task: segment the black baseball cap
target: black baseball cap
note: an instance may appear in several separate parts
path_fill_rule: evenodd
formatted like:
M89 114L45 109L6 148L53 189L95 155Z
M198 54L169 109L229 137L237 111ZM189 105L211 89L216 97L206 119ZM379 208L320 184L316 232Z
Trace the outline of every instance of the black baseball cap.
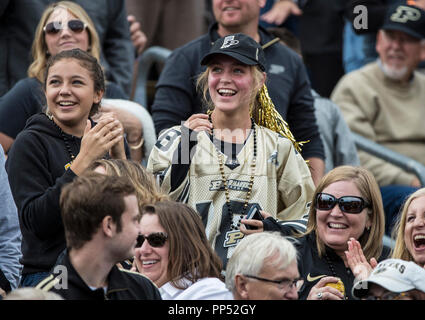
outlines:
M391 5L388 9L385 18L384 23L381 29L386 30L396 30L401 31L415 38L420 39L425 38L425 11L418 7L410 5L404 4L400 4Z
M214 42L209 52L203 57L201 61L201 65L207 65L216 54L223 54L232 57L246 65L258 65L262 71L265 71L265 59L264 52L260 44L250 37L246 35L241 33L236 33L238 34L233 34L220 38Z

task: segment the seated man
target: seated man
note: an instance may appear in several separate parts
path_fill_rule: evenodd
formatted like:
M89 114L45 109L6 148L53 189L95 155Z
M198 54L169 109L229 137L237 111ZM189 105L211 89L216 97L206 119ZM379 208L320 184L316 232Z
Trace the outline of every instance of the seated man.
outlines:
M235 300L294 300L298 299L298 295L297 291L301 286L303 282L299 277L297 265L297 253L295 248L289 240L287 240L278 233L264 232L249 235L243 238L234 251L228 263L226 271L226 286L233 294Z
M425 132L423 128L425 92L425 76L415 71L421 60L425 59L425 11L417 7L409 5L392 5L389 9L382 27L378 33L376 49L379 55L378 60L348 74L342 78L333 91L331 99L340 107L347 123L352 131L393 150L425 164ZM394 217L398 214L399 208L406 196L420 186L420 182L417 177L383 160L364 152L359 152L361 165L372 172L381 187L387 220L387 234L391 232Z
M55 266L53 273L37 285L38 289L57 293L67 300L141 300L161 299L159 291L149 279L139 274L117 268L117 263L133 256L139 232L139 222L140 218L136 192L130 181L122 177L113 177L95 173L81 176L63 188L60 200L61 210L67 245L69 251L62 260L62 264Z
M398 259L388 259L379 263L367 279L356 283L353 288L353 296L359 299L368 300L425 300L425 269L416 264L412 261L406 261Z

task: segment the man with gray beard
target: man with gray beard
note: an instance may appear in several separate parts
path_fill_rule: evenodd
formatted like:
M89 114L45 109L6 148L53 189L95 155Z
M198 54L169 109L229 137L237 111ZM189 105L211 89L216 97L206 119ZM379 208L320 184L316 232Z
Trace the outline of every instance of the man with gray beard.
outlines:
M382 145L425 164L425 134L423 122L425 115L425 76L415 71L420 61L425 60L425 11L415 5L400 3L389 7L383 24L377 35L376 51L380 57L376 61L348 74L341 79L333 91L331 98L341 109L344 117L351 130ZM380 185L383 198L386 216L386 233L390 234L393 220L406 196L422 185L419 179L414 175L381 159L361 151L359 153L361 165L372 172Z

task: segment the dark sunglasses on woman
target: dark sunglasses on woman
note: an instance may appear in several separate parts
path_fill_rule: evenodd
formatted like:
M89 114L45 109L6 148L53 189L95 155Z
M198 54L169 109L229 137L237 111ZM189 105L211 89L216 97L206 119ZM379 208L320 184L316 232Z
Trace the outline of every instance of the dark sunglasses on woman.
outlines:
M56 34L61 30L65 28L61 21L55 21L47 24L43 29L46 34ZM85 23L80 20L69 20L67 23L67 27L71 30L76 33L81 33L87 26Z
M164 233L160 232L156 233L151 233L150 235L146 236L139 234L137 238L137 241L136 248L138 248L142 246L145 240L147 240L150 246L156 248L163 247L165 243L168 238L168 235Z
M325 211L330 210L334 208L337 203L341 211L347 213L356 214L361 213L364 208L368 208L371 206L363 198L355 196L345 196L337 198L332 195L325 193L318 193L315 200L315 205L316 209Z

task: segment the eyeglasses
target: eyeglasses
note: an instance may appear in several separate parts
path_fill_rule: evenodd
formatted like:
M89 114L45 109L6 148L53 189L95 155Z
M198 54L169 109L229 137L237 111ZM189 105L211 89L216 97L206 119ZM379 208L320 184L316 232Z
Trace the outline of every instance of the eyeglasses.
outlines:
M283 290L288 291L294 287L299 291L302 287L304 283L304 281L302 278L292 279L273 280L259 277L250 275L246 275L244 274L245 277L255 279L261 281L277 284L279 288Z
M137 242L136 247L137 248L141 247L146 239L148 242L150 246L157 248L163 247L165 243L168 238L168 235L162 232L157 232L159 233L151 233L150 235L146 236L139 234L137 238Z
M392 292L388 292L378 297L379 296L370 295L365 297L365 300L404 300L411 299L410 294L405 292L399 293Z
M43 29L43 31L47 34L56 34L61 30L65 28L61 21L55 21L47 24ZM80 20L69 20L67 23L67 27L71 30L76 33L81 33L87 26L87 24L86 24Z
M345 196L337 198L332 195L325 193L318 193L316 197L315 203L316 209L321 210L330 210L334 208L337 203L342 212L353 214L357 214L361 212L365 208L371 207L363 198L355 196Z

